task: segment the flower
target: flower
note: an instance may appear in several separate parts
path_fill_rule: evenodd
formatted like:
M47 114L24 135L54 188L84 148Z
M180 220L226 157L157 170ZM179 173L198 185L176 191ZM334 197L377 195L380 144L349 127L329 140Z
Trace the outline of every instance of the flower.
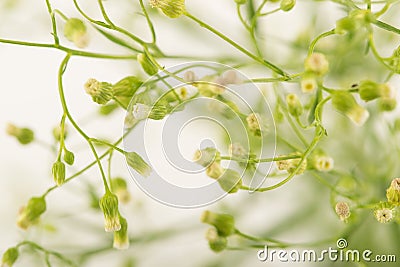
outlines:
M86 93L90 95L91 96L93 101L99 104L105 104L110 100L112 99L113 95L111 90L112 86L110 83L104 82L100 82L93 78L90 78L85 84L84 86Z
M135 152L126 152L125 155L127 162L128 165L140 174L145 177L149 176L151 172L151 168L142 158L142 157Z
M298 167L301 161L301 156L302 156L300 152L295 152L288 155L285 155L288 156L299 156L299 158L297 158L282 160L276 162L277 166L278 169L287 171L289 173L293 173ZM304 159L301 164L300 168L297 170L296 174L300 175L301 174L306 170L307 166L307 159ZM284 155L280 157L285 157Z
M286 101L288 108L289 113L293 116L296 117L298 117L302 115L303 111L303 106L300 101L296 94L288 94L286 97Z
M369 112L364 108L357 103L355 99L350 93L343 91L338 91L334 93L332 93L332 103L333 107L337 109L337 110L345 115L354 122L357 126L361 126L365 123L369 116Z
M267 125L264 121L264 119L260 114L256 113L252 113L248 115L246 119L247 125L250 131L254 133L257 136L261 136L262 132L265 132L267 129Z
M120 250L124 250L129 248L129 242L128 229L128 225L127 220L120 215L119 214L119 219L121 226L120 230L114 232L114 234L113 247Z
M109 191L107 191L101 199L100 198L99 204L102 211L103 211L104 217L105 226L104 227L106 232L112 232L119 231L121 228L120 218L119 213L118 204L118 200L117 196Z
M117 196L119 201L126 204L127 203L128 203L131 197L131 196L128 190L126 181L122 178L118 177L117 178L113 178L111 181L111 186L112 190Z
M350 214L350 209L347 203L345 202L338 202L335 207L336 214L339 216L340 220L346 222L348 218L349 218L351 213Z
M220 165L220 163L218 162L213 162L207 167L206 172L207 176L211 177L209 178L217 179L223 174L224 170Z
M388 202L396 205L400 205L400 178L397 178L393 179L389 188L387 189L386 194L388 201Z
M282 0L280 4L280 6L281 10L286 12L292 10L296 3L296 0Z
M89 38L88 40L87 30L85 25L83 21L77 18L71 18L66 21L66 23L64 27L64 36L70 41L74 43L77 47L81 48L85 48L88 44Z
M219 235L217 229L213 227L212 227L207 230L206 235L205 235L208 242L209 246L211 250L218 253L219 252L223 251L227 246L227 238Z
M219 163L220 161L219 156L220 158L220 153L216 148L212 147L207 147L207 148L200 150L196 150L195 155L194 153L193 161L198 164L204 167L206 167L208 166L215 161L215 162Z
M203 212L201 216L201 222L212 225L216 228L219 236L221 236L225 237L231 235L235 232L235 224L233 216L226 214L214 213L208 210Z
M317 89L318 85L316 80L315 77L311 76L303 76L301 80L301 89L303 93L311 93L315 91Z
M218 180L217 180L220 186L225 192L230 193L235 193L239 190L242 185L242 179L239 173L233 170L229 169L224 169L222 175L219 176Z
M29 227L37 222L42 214L46 211L46 202L43 196L39 197L32 197L28 202L26 206L21 209L17 220L17 225L21 228L25 230Z
M326 58L324 54L318 53L314 53L312 54L306 58L305 63L304 63L306 71L309 71L321 76L327 73L329 69L329 63Z
M142 68L147 74L151 76L157 74L158 72L158 68L151 60L147 54L139 53L137 56L137 60L141 66Z
M394 210L390 208L387 208L383 207L378 209L377 208L374 212L374 215L378 222L383 223L387 223L391 221L395 216L394 215Z
M23 127L21 128L14 125L15 124L8 123L6 129L6 133L11 136L13 136L17 139L20 144L25 145L31 143L34 139L34 133L31 129Z

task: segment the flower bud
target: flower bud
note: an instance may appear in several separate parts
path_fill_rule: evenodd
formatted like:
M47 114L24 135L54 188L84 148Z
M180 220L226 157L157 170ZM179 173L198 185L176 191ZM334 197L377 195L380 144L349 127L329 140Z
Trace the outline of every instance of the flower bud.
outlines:
M309 71L314 73L317 75L321 76L327 73L329 69L329 63L326 58L324 54L318 53L314 53L312 54L306 58L305 63L304 63L306 71Z
M124 204L128 203L131 197L130 193L129 193L126 181L122 178L118 177L117 178L113 178L111 181L111 187L113 192L117 195L119 202L124 203Z
M312 74L307 74L309 75L304 75L301 80L301 89L303 93L311 93L315 91L318 87L318 84L316 79L314 75Z
M185 0L150 0L150 4L153 8L155 7L161 9L162 12L167 16L171 18L177 18L184 14L185 10Z
M103 116L106 116L110 114L114 111L119 107L117 103L113 102L105 105L100 106L98 112L99 110L99 114Z
M394 51L390 62L389 64L395 73L400 74L400 46L398 46Z
M229 145L229 155L233 157L242 158L247 156L248 155L248 151L239 143L234 143Z
M58 126L54 127L52 132L53 136L56 141L60 141L61 135L61 125L56 125ZM63 137L65 140L68 134L67 127L68 126L64 125L64 130Z
M128 229L128 225L127 220L120 215L119 214L119 219L121 227L120 230L114 232L114 234L113 247L119 250L124 250L129 248L129 242Z
M6 250L2 257L1 267L12 267L17 260L19 256L19 253L17 248L15 247L13 247Z
M280 8L281 10L286 12L291 10L295 5L296 4L296 0L282 0L280 4Z
M264 132L266 131L268 127L264 120L264 119L260 114L256 113L250 113L252 114L248 115L246 119L247 125L250 131L254 133L257 136L261 136L262 132Z
M289 112L292 116L297 117L301 116L303 112L303 106L300 101L296 94L289 94L286 96L286 100Z
M141 175L146 177L149 176L151 171L151 167L142 159L142 157L135 152L126 152L125 155L127 162L127 164Z
M374 214L374 215L378 222L383 223L387 223L391 221L395 218L395 211L391 206L386 203L382 203L375 209Z
M235 171L230 169L225 169L227 170L224 170L222 175L217 180L220 186L225 192L230 193L235 193L239 190L242 185L242 178L241 178L239 173Z
M396 205L400 205L400 178L397 178L393 179L389 188L387 189L386 194L388 201L388 202Z
M88 39L86 26L82 20L75 18L72 18L68 19L64 27L64 36L70 41L74 43L77 47L81 48L85 48L88 44Z
M91 96L93 101L99 104L105 104L110 100L111 100L113 96L111 88L112 86L110 83L97 81L96 79L90 78L85 84L84 86L86 93L90 95Z
M226 214L213 213L213 212L206 210L208 211L204 211L201 217L201 222L209 224L214 226L217 230L219 236L227 237L235 233L235 225L233 216Z
M242 5L247 3L247 0L235 0L235 1L238 5Z
M149 75L152 76L158 73L158 68L150 59L147 54L143 54L141 53L137 55L137 60L141 66L144 71Z
M333 107L337 109L337 110L345 115L355 123L356 125L361 126L365 123L369 116L369 112L357 103L355 99L350 93L342 91L340 91L332 94L332 103Z
M208 81L203 81L197 82L193 84L198 90L200 95L207 97L213 97L218 96L224 93L225 91L225 85L221 83L221 81L217 79L218 80ZM209 77L204 77L207 79L209 79Z
M64 156L63 158L65 162L69 165L73 165L75 158L74 153L66 149L64 151Z
M185 72L183 78L186 82L190 83L196 81L197 79L196 75L193 71L189 70Z
M160 103L161 104L157 104L153 105L148 116L149 119L157 120L161 120L164 119L167 114L169 114L169 109L164 105Z
M359 9L361 10L354 10L350 12L349 16L341 19L336 22L336 26L335 31L336 34L344 34L348 32L354 32L360 28L365 26L376 20L376 19L373 13L369 10L365 10Z
M393 111L397 106L397 102L396 98L384 97L383 97L378 100L378 107L380 111Z
M222 175L224 171L223 169L218 162L213 162L212 164L207 167L206 172L207 176L211 177L209 178L217 179Z
M64 163L60 161L56 161L53 165L52 168L52 172L53 178L57 186L60 186L64 184L65 180L65 165Z
M364 101L370 101L380 97L390 97L394 96L392 90L388 84L379 84L369 80L368 80L360 82L358 87L360 96Z
M220 153L216 148L212 147L208 147L206 148L201 150L197 150L194 155L193 160L193 161L202 166L205 167L209 166L210 164L214 162L214 161L218 163L220 162L219 157L220 159Z
M37 222L41 215L42 214L46 211L46 203L44 197L32 197L28 202L26 206L22 208L19 214L17 222L17 225L21 228L25 230L29 227Z
M286 156L299 156L299 158L288 159L279 161L276 162L277 166L278 169L287 171L289 173L293 173L297 168L301 160L300 156L301 157L302 156L300 152L296 152L288 155ZM296 174L299 175L301 174L306 170L307 166L307 161L308 160L304 159L299 169Z
M227 238L219 235L217 229L213 227L207 230L206 235L205 235L208 242L209 246L211 250L218 253L219 252L223 251L227 246Z
M116 195L108 191L107 191L104 196L100 199L99 203L100 207L103 212L105 221L105 231L108 232L113 232L118 231L121 229L121 225L119 215L118 203L118 199Z
M335 207L336 214L338 215L341 221L346 222L347 220L350 216L351 215L349 206L348 205L346 202L338 202Z
M34 139L34 133L31 129L27 128L21 128L9 123L6 128L6 132L8 135L16 137L16 138L20 144L25 145L31 143Z
M119 97L119 96L124 97L132 97L140 87L143 83L140 79L134 76L127 76L119 81L115 84L113 85L111 89L114 96Z

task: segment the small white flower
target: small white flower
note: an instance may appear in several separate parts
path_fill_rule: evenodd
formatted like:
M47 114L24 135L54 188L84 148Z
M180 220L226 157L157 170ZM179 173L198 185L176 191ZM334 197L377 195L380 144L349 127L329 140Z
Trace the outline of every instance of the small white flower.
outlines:
M317 158L315 164L315 168L319 171L324 171L326 172L332 170L334 166L334 160L330 157L326 156L322 156Z
M229 145L229 152L230 156L237 157L242 157L247 155L248 154L246 149L239 143L234 143Z
M391 221L394 217L394 213L392 209L386 208L380 208L382 209L375 210L374 214L379 223L387 223Z

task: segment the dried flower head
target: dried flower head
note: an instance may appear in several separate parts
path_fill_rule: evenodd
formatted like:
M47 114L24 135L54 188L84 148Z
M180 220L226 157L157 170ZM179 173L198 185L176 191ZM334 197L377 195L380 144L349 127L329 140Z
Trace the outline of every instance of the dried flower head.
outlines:
M339 216L340 220L345 222L350 216L351 215L349 205L345 202L338 202L335 207L336 214Z
M97 81L96 79L90 78L85 84L84 86L86 93L90 95L92 97L93 101L99 104L105 104L110 100L111 100L113 96L112 91L112 86L110 83Z
M100 199L99 203L100 207L103 212L104 216L104 227L106 232L113 232L118 231L121 229L121 225L119 216L118 199L116 195L108 191L104 194L104 196Z

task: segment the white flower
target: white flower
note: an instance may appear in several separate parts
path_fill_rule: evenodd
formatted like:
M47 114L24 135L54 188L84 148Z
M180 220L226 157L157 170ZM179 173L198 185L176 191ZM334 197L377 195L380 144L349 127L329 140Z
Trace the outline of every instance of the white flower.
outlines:
M394 217L394 213L392 209L386 208L380 208L382 209L375 210L374 214L379 223L387 223L391 221Z

